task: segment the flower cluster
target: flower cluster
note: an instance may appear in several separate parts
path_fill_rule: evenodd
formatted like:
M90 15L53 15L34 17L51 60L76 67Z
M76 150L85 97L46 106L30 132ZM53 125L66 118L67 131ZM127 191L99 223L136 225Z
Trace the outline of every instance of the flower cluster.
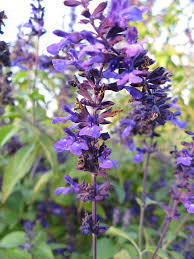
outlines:
M40 220L41 225L43 228L47 228L49 226L48 222L48 218L50 214L57 215L64 215L64 211L62 207L54 202L55 201L47 200L44 202L42 202L37 205L36 218L39 222Z
M110 195L106 192L110 189L110 183L111 182L107 181L102 184L96 185L96 192L94 192L95 187L91 184L88 184L84 179L81 184L78 184L72 180L70 176L66 175L64 177L66 181L70 186L71 187L58 187L55 191L55 193L56 195L62 193L65 195L71 191L72 191L77 194L76 198L81 200L85 202L88 201L96 200L99 201L105 199L105 198Z
M4 110L4 106L9 104L12 105L14 104L13 93L11 75L13 74L9 71L10 72L4 72L4 68L10 66L10 55L9 48L6 42L2 41L0 41L0 114L3 114ZM4 25L3 19L7 18L5 17L7 16L3 13L5 12L3 11L1 12L0 13L0 34L2 34L1 27L1 25Z
M176 179L172 189L171 190L171 194L173 198L174 199L178 200L183 203L188 213L194 213L194 184L191 182L194 178L194 133L190 131L184 131L188 134L192 136L192 141L190 142L185 142L185 141L181 143L184 147L181 151L176 150L171 152L175 156L176 160L176 170L174 173L176 177ZM177 193L179 193L178 197Z
M31 35L33 36L37 35L39 36L43 35L46 31L44 28L44 10L45 8L41 6L41 3L39 3L43 0L36 0L37 4L37 6L36 6L33 4L31 4L32 12L32 17L30 17L29 22L24 25L26 27L30 28L31 30Z
M94 233L94 234L98 235L103 234L107 231L108 227L109 226L103 225L99 225L100 222L104 220L99 216L97 216L97 221L95 225L93 223L92 219L92 215L90 215L86 214L83 220L82 226L80 227L80 231L81 230L83 235L86 235Z
M35 224L29 220L25 220L27 221L24 221L23 225L24 229L27 233L25 236L25 244L22 244L18 246L21 250L25 250L29 253L31 254L32 252L32 248L36 245L33 243L33 239L36 237L37 233L34 232L34 230Z
M37 53L35 55L34 50L34 43L32 40L33 37L36 36L38 37L38 41L40 40L39 39L46 31L44 28L44 7L42 7L40 2L43 0L36 0L37 7L33 4L31 4L32 12L32 17L30 17L29 22L24 24L23 28L24 27L30 28L30 31L28 35L27 33L27 38L22 29L20 29L20 30L17 37L17 41L13 49L12 56L12 66L17 66L24 70L30 69L35 65L39 64L40 69L44 69L49 68L51 64L51 60L46 56L37 57ZM36 48L38 52L39 45L39 41Z

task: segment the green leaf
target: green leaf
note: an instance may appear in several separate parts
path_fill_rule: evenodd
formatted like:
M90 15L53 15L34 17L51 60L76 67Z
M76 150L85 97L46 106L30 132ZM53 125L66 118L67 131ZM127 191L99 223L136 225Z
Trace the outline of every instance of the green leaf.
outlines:
M25 251L18 248L14 248L10 249L0 249L0 258L3 259L31 259L31 255Z
M132 259L128 252L129 251L122 249L124 250L122 250L116 254L114 255L114 259Z
M26 233L22 231L15 231L17 232L13 232L8 234L2 239L1 238L0 244L0 248L11 248L18 247L18 245L26 243L25 242L25 237Z
M158 202L151 199L147 197L146 198L145 202L146 206L147 206L151 204L158 204Z
M21 125L3 125L5 126L1 127L0 132L0 146L2 147L6 142L10 140L11 136L12 137L22 128Z
M36 198L37 196L44 187L46 185L53 175L53 172L52 171L48 171L48 172L42 175L41 176L38 181L35 185L33 190L32 203Z
M33 257L37 259L54 259L54 258L51 248L45 243L39 243L41 244L37 245L36 246L32 251Z
M48 136L44 135L39 135L39 140L40 144L52 167L55 168L57 167L57 157L56 152L53 147L53 145L50 140Z
M111 240L107 238L101 238L103 239L99 239L97 243L98 259L112 259L115 254L118 251L115 245L112 240Z
M138 252L139 254L140 252L139 248L136 243L131 236L127 233L126 233L123 231L119 229L114 227L110 227L106 233L106 234L111 235L120 236L130 241L133 246L135 247Z
M115 190L117 194L120 205L124 200L125 198L125 194L123 186L122 188L119 184L116 184L114 183Z
M184 259L185 257L179 253L178 253L174 251L169 251L169 252L173 257L173 259Z
M140 207L142 207L143 206L142 201L141 199L137 197L136 200Z
M31 99L36 100L40 100L44 102L45 102L45 100L44 95L40 94L37 88L34 92L29 95Z
M8 165L5 169L2 191L3 195L2 196L2 202L4 203L12 192L14 187L19 180L24 177L26 173L30 170L35 159L35 154L36 156L35 150L35 146L34 144L30 144L23 147L11 158Z

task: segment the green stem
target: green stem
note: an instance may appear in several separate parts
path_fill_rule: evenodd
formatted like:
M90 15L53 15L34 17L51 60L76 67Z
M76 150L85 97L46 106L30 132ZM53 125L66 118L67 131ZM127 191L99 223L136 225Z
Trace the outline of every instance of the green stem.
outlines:
M95 226L97 221L97 204L95 199L93 202L92 200L92 216L93 226ZM97 259L97 238L96 234L93 233L92 236L92 241L93 247L92 245L93 251L93 259ZM96 174L93 173L92 176L92 185L94 186L95 190L95 195L93 196L96 196Z
M139 233L139 246L140 250L142 250L143 240L143 230L144 218L144 214L146 206L146 187L147 179L148 169L150 158L150 153L147 154L146 162L144 170L143 184L142 189L142 205L140 207L140 216ZM153 138L151 136L150 147L152 147Z

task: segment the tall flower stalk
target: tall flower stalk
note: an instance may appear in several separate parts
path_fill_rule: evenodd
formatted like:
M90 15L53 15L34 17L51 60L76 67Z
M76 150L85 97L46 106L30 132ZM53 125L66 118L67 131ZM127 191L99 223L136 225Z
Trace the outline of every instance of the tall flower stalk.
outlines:
M77 169L87 171L92 174L92 183L90 184L84 181L80 184L76 183L67 175L65 175L65 180L71 187L60 187L55 190L55 194L63 193L64 195L72 191L77 194L76 198L85 201L92 201L92 215L86 214L80 229L84 235L92 234L93 238L93 258L97 259L97 236L103 233L107 230L107 226L102 226L98 224L102 219L97 214L97 202L106 198L111 185L109 179L98 185L97 178L102 177L107 179L107 171L112 167L116 168L116 162L109 157L111 153L111 149L106 146L105 141L110 138L108 132L102 132L102 126L111 123L107 118L115 116L118 111L113 111L110 107L114 105L112 101L104 99L107 91L113 91L117 92L123 89L122 85L116 82L121 80L127 73L136 79L134 68L127 65L128 61L118 44L125 39L127 32L127 25L129 21L136 21L142 19L142 14L144 10L136 7L130 7L128 1L112 1L110 9L106 17L103 13L107 5L105 2L100 3L92 13L89 10L89 0L80 1L64 1L65 6L83 6L82 14L85 18L80 21L83 24L90 24L92 27L92 31L85 31L68 33L60 30L54 31L54 34L62 38L60 42L51 45L47 48L48 52L57 56L53 60L53 66L58 72L62 72L70 66L74 66L79 72L78 76L75 76L70 85L78 88L77 92L81 98L76 98L76 105L73 112L66 104L61 107L69 116L54 118L53 123L70 120L76 125L66 127L62 130L67 134L53 146L59 153L68 150L72 153L79 156L77 165ZM110 84L110 78L114 80ZM139 51L134 50L135 54ZM135 91L135 88L130 88ZM99 22L98 26L96 21Z
M93 258L96 258L96 236L106 231L107 227L98 225L101 219L96 213L97 201L104 199L108 196L107 192L110 187L109 179L101 185L96 182L97 177L107 178L106 170L116 166L116 162L110 158L111 151L104 142L110 137L107 131L102 133L102 125L112 123L106 119L114 116L119 111L113 111L110 107L115 104L109 100L104 100L106 91L118 92L124 89L128 91L131 96L132 110L121 123L123 130L122 135L131 151L137 151L133 160L140 163L147 152L147 159L144 174L141 208L139 242L140 250L142 250L144 215L146 204L146 185L150 156L156 149L157 143L153 138L161 136L155 131L158 126L164 125L168 120L181 128L185 128L185 123L177 118L181 113L177 103L177 99L172 100L168 95L171 73L161 66L150 72L149 67L155 62L147 56L147 52L143 47L145 40L138 41L138 33L137 28L128 24L144 19L142 15L147 9L140 7L130 6L128 0L112 0L106 17L103 10L108 6L106 2L101 2L91 14L89 7L89 0L76 1L68 0L63 3L70 7L83 6L81 23L92 26L92 31L83 30L79 32L68 33L60 30L54 30L54 34L62 38L59 42L51 45L47 48L48 52L54 55L53 66L59 73L73 66L78 72L71 83L71 85L78 88L78 96L74 110L66 105L61 106L68 116L54 118L53 123L71 121L74 125L63 128L66 135L53 146L59 153L68 150L79 157L77 166L79 170L89 171L92 175L92 185L84 181L80 184L76 183L66 174L65 179L71 187L60 187L56 189L55 194L61 193L66 194L71 191L77 194L77 198L85 201L92 200L92 215L85 214L81 229L84 235L92 233L93 237ZM142 142L142 147L136 147L132 138L137 135L143 135L151 139L150 146L145 138Z

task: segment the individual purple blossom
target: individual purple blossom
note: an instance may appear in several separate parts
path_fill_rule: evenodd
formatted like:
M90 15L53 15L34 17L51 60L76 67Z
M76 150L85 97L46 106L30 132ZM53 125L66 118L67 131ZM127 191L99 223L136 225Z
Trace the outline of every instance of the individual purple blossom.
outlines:
M78 184L73 181L70 176L66 175L64 177L66 181L71 187L59 187L56 189L54 193L57 195L63 193L63 195L65 195L69 193L70 191L74 191L72 192L77 193L79 190Z
M69 129L65 129L65 131L67 135L67 137L64 137L59 140L54 146L55 150L59 152L63 152L64 150L68 150L72 153L76 155L81 155L83 149L84 150L88 150L88 147L86 139L83 138L85 137L80 137L75 133L74 133Z
M138 163L142 162L143 158L144 158L145 152L144 152L140 150L139 151L139 152L134 155L133 160L134 162Z
M185 197L184 201L184 205L187 210L188 213L194 213L194 195L189 196Z
M177 160L176 158L177 164L182 164L186 166L190 166L192 161L192 157L188 156L180 156L182 157L178 157Z
M117 170L116 161L113 160L107 157L111 154L111 151L112 153L111 149L107 148L106 147L99 158L98 158L100 162L99 166L104 169L111 169L109 168L114 167L115 170Z
M89 124L89 125L83 128L79 131L79 136L88 136L96 138L99 138L100 137L102 128L95 124L96 123L94 117L88 115L87 120L87 121Z
M127 27L129 21L139 21L143 19L142 14L145 10L146 9L136 7L134 6L130 6L128 5L128 1L124 0L125 1L119 0L112 0L108 18L109 18L109 21L114 25L118 24L121 28L123 28Z

